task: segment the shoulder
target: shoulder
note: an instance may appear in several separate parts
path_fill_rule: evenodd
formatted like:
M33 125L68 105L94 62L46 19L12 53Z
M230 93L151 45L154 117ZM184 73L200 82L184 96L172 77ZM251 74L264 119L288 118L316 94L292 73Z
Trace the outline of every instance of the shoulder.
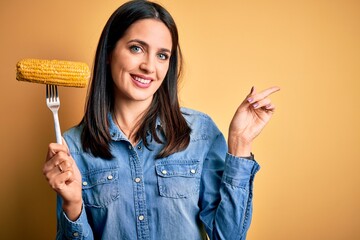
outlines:
M207 121L212 121L210 117L210 116L205 113L192 109L183 107L180 108L182 114L185 118L186 120L190 120Z
M187 108L182 107L181 110L182 114L192 130L192 133L196 134L207 135L207 136L212 135L216 135L220 134L220 132L214 121L212 120L210 116L205 113L195 110Z
M82 151L81 136L83 127L84 126L81 125L71 128L64 133L63 136L69 148L70 152L74 153L78 153Z

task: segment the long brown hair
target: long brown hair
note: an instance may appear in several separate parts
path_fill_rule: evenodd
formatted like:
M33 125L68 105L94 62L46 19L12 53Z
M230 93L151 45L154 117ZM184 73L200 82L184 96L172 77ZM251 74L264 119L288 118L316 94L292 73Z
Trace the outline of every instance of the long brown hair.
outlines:
M91 152L94 156L109 159L113 158L110 148L110 144L111 138L109 128L108 114L113 112L114 108L113 83L109 65L107 61L117 42L124 34L127 29L135 22L142 19L157 19L161 21L166 25L170 32L172 37L172 53L170 58L169 69L161 86L154 95L151 105L140 122L138 131L135 134L135 140L142 139L146 147L150 146L146 140L146 132L150 131L156 142L164 144L163 149L157 154L157 158L165 157L176 152L183 150L187 147L190 141L190 134L191 130L181 112L178 97L178 82L181 72L182 58L181 51L178 40L178 33L176 25L168 11L158 4L152 2L141 0L134 0L126 3L119 7L110 17L103 30L98 44L95 58L93 75L87 98L84 117L80 123L83 127L81 139L83 147L86 151ZM159 118L162 124L162 132L165 137L165 142L161 141L156 131L156 119Z

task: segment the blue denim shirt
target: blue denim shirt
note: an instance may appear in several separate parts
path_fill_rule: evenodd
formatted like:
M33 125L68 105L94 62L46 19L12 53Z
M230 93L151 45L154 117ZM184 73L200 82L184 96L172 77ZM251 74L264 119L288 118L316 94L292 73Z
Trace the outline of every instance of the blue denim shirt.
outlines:
M211 119L207 115L193 110L182 108L183 114L192 130L190 143L186 150L173 154L165 158L155 160L155 157L162 147L149 133L147 137L151 149L146 148L141 141L134 147L119 129L110 116L111 151L115 158L111 160L96 158L82 149L80 138L81 134L81 127L72 128L63 135L82 175L82 183L83 207L80 217L74 222L69 220L61 208L61 198L58 196L57 211L58 222L57 231L57 239L73 239L162 240L191 240L206 239L206 234L212 239L225 239L229 240L246 239L246 234L249 227L252 215L252 188L254 175L260 169L256 161L236 157L227 153L227 144L222 134ZM160 121L157 127L162 127Z

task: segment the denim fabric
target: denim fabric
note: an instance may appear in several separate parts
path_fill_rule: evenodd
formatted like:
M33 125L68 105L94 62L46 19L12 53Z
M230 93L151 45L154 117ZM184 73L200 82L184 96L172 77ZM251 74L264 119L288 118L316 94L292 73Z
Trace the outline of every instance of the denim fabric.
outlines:
M245 239L250 224L252 213L252 184L255 173L260 169L256 161L236 157L227 153L227 145L225 139L212 120L205 114L188 109L182 108L183 114L192 130L190 144L186 150L173 154L165 158L154 160L156 156L163 146L153 140L152 136L148 134L149 149L140 141L136 146L132 146L128 140L115 124L109 114L110 125L109 129L112 137L111 150L115 158L111 160L96 158L83 150L80 141L81 127L72 128L63 135L82 175L83 187L83 210L77 221L73 222L68 219L61 208L61 198L58 197L57 209L58 225L57 239L68 239L143 240L147 239L158 240L191 240L206 239L207 234L212 239L226 239L230 240ZM157 128L162 128L159 122Z

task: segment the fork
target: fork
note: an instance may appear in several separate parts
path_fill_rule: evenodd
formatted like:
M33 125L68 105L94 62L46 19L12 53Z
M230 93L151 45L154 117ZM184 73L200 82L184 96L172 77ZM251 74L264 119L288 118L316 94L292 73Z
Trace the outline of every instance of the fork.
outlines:
M58 93L57 86L55 85L46 85L46 101L48 108L52 111L54 120L55 130L56 137L56 141L58 144L62 144L62 140L59 121L58 115L58 111L60 107L60 101Z

